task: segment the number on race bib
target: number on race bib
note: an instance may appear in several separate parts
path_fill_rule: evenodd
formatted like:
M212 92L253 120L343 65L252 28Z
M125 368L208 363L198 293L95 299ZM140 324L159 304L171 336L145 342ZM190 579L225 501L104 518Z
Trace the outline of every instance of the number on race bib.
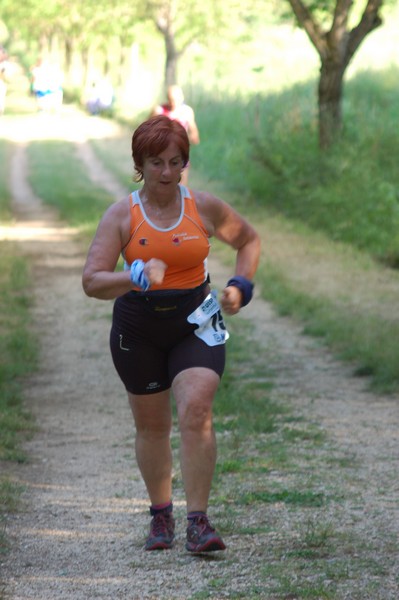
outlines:
M229 334L227 330L221 313L219 304L216 298L217 292L213 290L205 299L199 307L188 316L187 320L191 323L195 324L199 327L194 331L195 335L204 341L207 345L212 346L224 344L229 337Z

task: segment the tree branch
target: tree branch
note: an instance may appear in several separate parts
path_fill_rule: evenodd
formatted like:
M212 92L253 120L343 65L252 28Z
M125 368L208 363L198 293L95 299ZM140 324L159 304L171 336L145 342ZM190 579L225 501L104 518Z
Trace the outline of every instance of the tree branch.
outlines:
M368 0L368 2L361 19L358 25L350 32L347 50L348 54L348 62L354 54L367 34L379 27L382 23L382 19L379 14L379 10L382 8L383 0Z
M299 23L304 29L318 52L322 60L325 58L328 53L328 47L325 33L319 26L313 18L311 13L301 0L288 0Z
M353 4L353 0L337 0L337 1L334 13L333 21L329 36L332 42L336 42L341 39L346 31L347 27L349 13L350 9Z

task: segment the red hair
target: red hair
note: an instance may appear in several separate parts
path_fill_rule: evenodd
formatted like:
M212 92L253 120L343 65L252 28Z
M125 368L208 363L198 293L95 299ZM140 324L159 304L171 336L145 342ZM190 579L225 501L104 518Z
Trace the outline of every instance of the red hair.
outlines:
M173 120L164 115L157 115L150 118L142 123L134 132L132 138L132 155L134 163L134 168L136 172L135 181L143 181L143 170L144 160L150 156L157 156L165 150L171 143L175 143L179 148L183 162L183 169L189 161L189 149L190 145L187 133L184 127L177 120Z

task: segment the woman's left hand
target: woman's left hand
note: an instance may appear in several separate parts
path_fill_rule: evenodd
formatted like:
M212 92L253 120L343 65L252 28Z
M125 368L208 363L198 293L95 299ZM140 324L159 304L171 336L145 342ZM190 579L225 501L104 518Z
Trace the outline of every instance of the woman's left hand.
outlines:
M242 295L240 291L237 287L233 286L227 286L223 291L222 296L220 301L222 309L226 314L233 315L239 312L242 304Z

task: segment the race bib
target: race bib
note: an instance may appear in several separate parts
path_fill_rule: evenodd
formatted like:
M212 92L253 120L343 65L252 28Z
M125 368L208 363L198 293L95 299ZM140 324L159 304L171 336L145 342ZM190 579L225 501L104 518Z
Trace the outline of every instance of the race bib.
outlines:
M213 289L204 300L200 306L187 317L188 322L197 325L197 329L194 330L195 335L201 339L209 346L214 346L224 344L229 337L229 334L225 326L223 318L220 310L220 306L217 300L217 292Z

